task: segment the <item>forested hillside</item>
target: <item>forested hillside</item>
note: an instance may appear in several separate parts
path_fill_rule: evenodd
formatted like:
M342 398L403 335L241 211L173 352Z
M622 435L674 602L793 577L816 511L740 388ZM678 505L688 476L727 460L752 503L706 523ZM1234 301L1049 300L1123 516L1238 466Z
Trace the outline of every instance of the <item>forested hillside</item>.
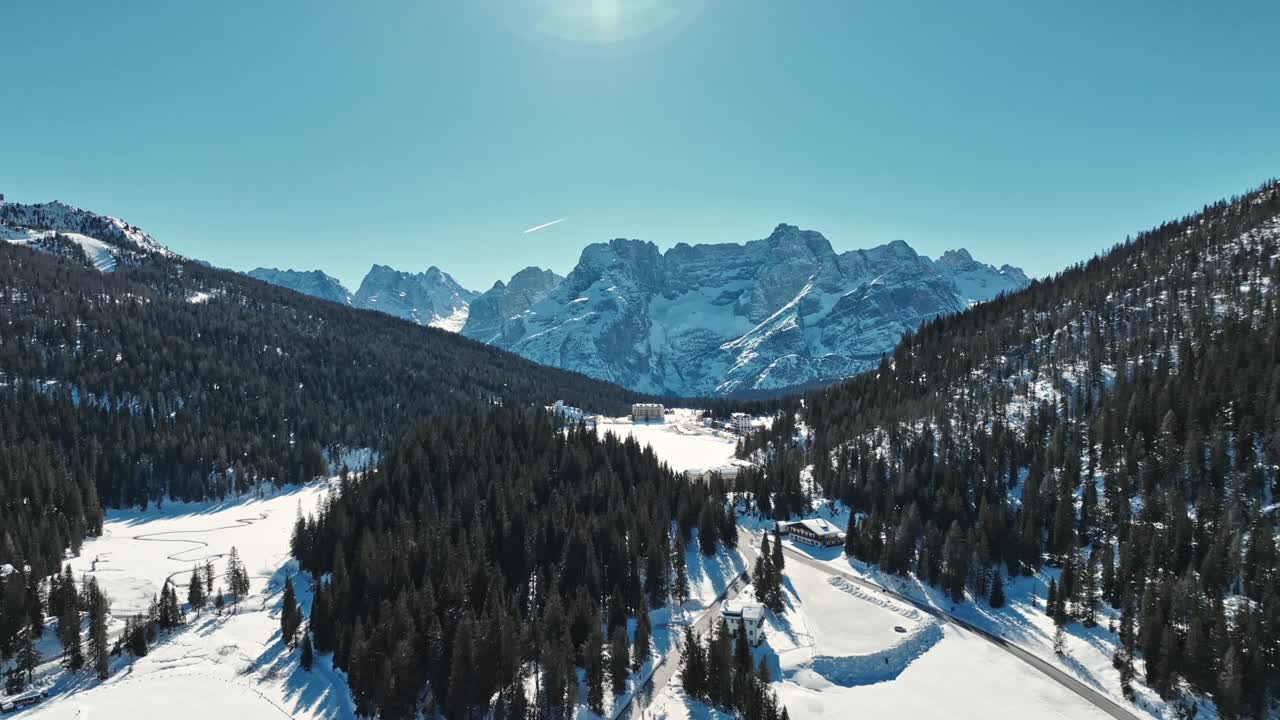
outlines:
M633 396L615 386L533 363L452 334L424 328L377 313L351 310L234 274L151 253L106 274L93 269L71 243L62 257L0 243L0 482L0 566L11 565L18 571L0 578L0 651L39 603L35 582L59 570L65 549L100 530L104 507L223 497L251 490L257 483L286 483L309 479L326 471L326 449L384 447L421 417L439 413L473 412L488 407L541 405L556 399L595 410L622 413Z
M577 702L578 668L584 668L589 706L600 710L607 666L617 695L621 680L649 654L648 610L689 594L683 550L695 537L707 555L721 542L736 543L736 520L720 496L712 496L705 485L689 483L660 464L651 448L588 431L556 432L546 416L506 411L431 420L413 432L373 471L347 483L316 518L300 519L293 538L294 555L322 582L313 602L311 621L317 652L332 652L335 665L347 671L358 711L386 718L413 718L422 699L449 718L467 718L488 707L495 717L570 717ZM627 618L638 618L633 651L627 634ZM537 698L525 697L539 668Z
M818 492L852 507L847 553L894 573L911 574L946 591L956 600L987 597L996 572L1030 575L1046 564L1063 569L1051 610L1059 624L1096 622L1102 602L1122 611L1116 660L1125 687L1138 676L1167 699L1187 691L1211 694L1224 718L1264 716L1280 663L1280 553L1277 549L1277 470L1280 466L1280 323L1275 292L1280 279L1280 189L1275 182L1143 234L1046 282L927 324L906 336L878 370L807 397L799 426L788 417L746 444L746 453L765 447L767 472L744 482L748 490L773 491L772 508L781 515L801 509L807 498L800 471L811 462Z

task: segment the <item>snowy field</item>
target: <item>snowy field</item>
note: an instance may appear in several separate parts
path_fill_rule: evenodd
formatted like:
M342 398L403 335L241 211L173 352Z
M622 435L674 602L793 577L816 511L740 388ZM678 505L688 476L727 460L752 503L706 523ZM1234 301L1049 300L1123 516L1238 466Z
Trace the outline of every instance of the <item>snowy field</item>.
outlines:
M1103 718L1110 717L1080 697L980 637L899 604L888 598L832 578L821 571L789 560L786 572L787 612L778 618L768 613L764 639L755 658L768 658L775 679L773 687L792 718L849 718L855 707L858 716L902 719L934 717L983 719L994 717L1047 718ZM677 679L660 694L649 709L651 717L677 720L727 717L685 697Z
M173 577L183 600L193 563L212 557L219 574L225 569L225 555L234 545L251 577L251 593L234 612L206 609L200 617L188 613L188 624L158 641L147 656L129 665L125 657L113 658L111 677L99 684L85 672L71 677L60 672L54 629L47 631L42 647L44 662L36 683L50 688L50 699L16 716L42 720L98 719L165 720L176 716L194 720L263 720L281 718L355 718L343 678L334 674L321 656L310 673L298 669L297 656L280 641L278 616L284 579L295 570L289 558L289 539L297 511L311 512L328 488L328 482L319 481L260 499L244 499L218 504L168 504L156 509L111 512L102 537L85 542L81 555L70 562L75 573L94 576L111 598L112 632L119 632L123 615L142 611L167 578ZM294 581L302 606L310 607L308 582L301 576Z
M792 560L786 567L788 612L779 618L767 613L765 636L756 659L768 658L774 678L773 687L793 718L846 718L853 712L875 718L949 717L983 719L991 717L1101 718L1110 716L1070 690L981 637L950 623L941 622L901 602ZM659 457L678 470L732 463L736 440L700 426L693 411L676 411L665 424L635 425L625 418L602 421L599 430L631 435L653 446ZM959 616L1051 658L1052 622L1030 604L1038 579L1026 579L1008 585L1009 605L995 617L983 620L994 611L971 603L956 607ZM1090 686L1119 698L1118 688L1109 687L1110 649L1095 636L1106 631L1102 626L1089 636L1069 635L1069 657L1060 663ZM684 696L677 674L645 710L647 718L717 718L723 715ZM830 566L878 582L890 582L867 567L854 567L838 547L811 553ZM823 504L813 513L844 527L849 517L839 505ZM770 523L740 512L741 526L758 530ZM903 594L934 597L925 588ZM751 587L741 597L751 597Z
M601 418L597 428L600 434L611 432L622 437L633 436L640 444L652 446L656 454L674 470L709 469L735 463L736 437L731 433L702 426L699 415L700 411L684 409L677 409L668 413L663 423L634 424L629 418Z
M881 573L878 569L845 557L842 553L812 551L813 555L822 559L834 568L857 575L940 609L976 627L1004 638L1054 664L1086 685L1105 695L1134 715L1161 718L1177 717L1176 710L1140 682L1133 683L1137 702L1126 701L1120 689L1119 671L1112 666L1112 656L1120 638L1108 628L1110 622L1119 618L1119 612L1101 603L1097 628L1086 628L1077 622L1065 626L1065 654L1059 658L1053 651L1054 623L1043 609L1049 581L1058 578L1060 570L1047 568L1034 577L1005 579L1006 606L994 610L981 600L953 604L939 591L912 578L901 578ZM1211 707L1201 703L1200 716L1216 716ZM1139 676L1143 670L1139 661Z
M1179 711L1140 682L1132 683L1136 698L1133 703L1123 698L1118 671L1112 666L1112 657L1119 640L1118 634L1110 630L1109 623L1119 620L1120 612L1100 602L1097 627L1087 629L1077 622L1064 627L1066 653L1059 658L1053 651L1054 623L1044 611L1044 601L1051 580L1059 580L1060 570L1046 567L1033 577L1005 578L1006 605L994 610L982 599L967 598L965 603L952 603L942 592L915 579L895 576L845 556L840 548L819 549L788 543L789 547L825 563L834 569L852 574L948 613L976 627L999 636L1053 664L1093 689L1105 695L1136 717L1176 718ZM811 513L844 528L848 522L848 510L839 504L821 504ZM1196 700L1198 717L1217 717L1212 703ZM758 528L763 525L758 519L744 515L742 524ZM1144 665L1138 661L1138 672L1141 679ZM1053 682L1036 672L1044 682Z

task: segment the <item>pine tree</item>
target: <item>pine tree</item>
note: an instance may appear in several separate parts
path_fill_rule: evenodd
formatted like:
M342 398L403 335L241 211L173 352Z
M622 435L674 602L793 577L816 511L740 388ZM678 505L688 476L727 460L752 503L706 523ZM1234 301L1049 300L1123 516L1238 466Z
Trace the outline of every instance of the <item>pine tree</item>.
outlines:
M856 513L850 512L846 528L846 536L843 547L845 555L851 557L856 555L857 547L858 530L856 518Z
M1066 652L1065 632L1062 625L1058 625L1055 630L1055 633L1053 637L1053 649L1055 654L1059 656L1064 656Z
M681 678L682 686L687 695L694 698L701 699L706 698L706 663L704 649L699 639L693 632L692 627L686 626L684 631L683 644L683 655L681 671Z
M199 567L193 567L189 581L187 601L191 608L198 614L205 604L206 598L204 590L204 582L200 576Z
M206 599L212 595L214 590L214 582L215 572L212 557L205 559L204 571L205 595Z
M58 609L58 637L63 646L63 664L73 672L82 669L84 662L81 622L78 603L78 596L74 578L68 565L61 581L57 600L60 605ZM55 602L54 594L50 593L50 603Z
M236 547L232 546L229 551L226 574L229 589L234 603L246 598L250 590L250 580L244 565L240 559Z
M711 503L705 503L700 514L698 536L700 549L703 555L709 557L715 554L717 539L717 529L714 510Z
M584 660L585 679L587 687L587 704L590 709L598 714L603 712L605 669L603 653L604 640L598 622L593 622L591 631L589 632L582 648L582 653Z
M632 670L638 672L649 658L651 651L651 637L652 631L648 613L642 612L639 616L635 633L632 651Z
M709 642L706 661L707 675L706 685L709 703L723 708L729 705L732 695L732 653L729 632L725 622L722 618Z
M689 599L690 593L685 547L678 541L675 545L673 558L675 570L675 578L672 590L672 596L676 604L681 606Z
M90 605L89 656L92 661L96 675L100 679L105 679L109 671L109 652L107 628L108 599L99 589L96 581L90 580L88 585L90 596Z
M622 624L614 629L610 645L609 661L613 695L619 696L624 692L629 671L630 651L626 626Z
M35 641L38 636L35 626L29 621L27 625L20 633L18 648L16 655L16 669L24 678L23 687L30 684L34 677L34 673L40 662L40 657L35 645Z
M475 657L473 643L472 622L469 617L465 617L460 621L454 641L450 669L447 702L450 710L448 714L450 718L465 718L472 708L472 697L474 692L472 684ZM352 665L363 664L364 651L358 653L353 645L352 658ZM363 642L359 642L359 647L364 648ZM357 637L363 633L356 633Z
M286 578L280 615L281 632L282 638L286 645L292 646L298 629L302 621L302 616L300 608L297 602L291 576Z
M305 671L310 671L313 666L313 648L309 632L304 632L301 645L300 662L301 668Z
M149 653L149 646L147 628L147 623L144 621L131 621L131 625L126 628L125 637L130 654L135 658L144 657Z
M1005 603L1004 586L1001 574L998 570L994 576L992 583L989 604L991 608L999 608L1003 607Z

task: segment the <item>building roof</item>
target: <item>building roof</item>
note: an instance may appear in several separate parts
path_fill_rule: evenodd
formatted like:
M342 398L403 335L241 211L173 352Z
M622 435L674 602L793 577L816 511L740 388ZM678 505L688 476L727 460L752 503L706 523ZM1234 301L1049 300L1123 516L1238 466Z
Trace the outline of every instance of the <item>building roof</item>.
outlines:
M763 607L760 603L746 602L739 603L732 601L727 601L723 606L721 610L721 614L726 617L739 617L750 622L759 622L763 617Z
M782 526L790 528L798 527L802 527L816 536L823 536L837 534L841 532L838 528L822 518L813 518L796 521L780 523Z

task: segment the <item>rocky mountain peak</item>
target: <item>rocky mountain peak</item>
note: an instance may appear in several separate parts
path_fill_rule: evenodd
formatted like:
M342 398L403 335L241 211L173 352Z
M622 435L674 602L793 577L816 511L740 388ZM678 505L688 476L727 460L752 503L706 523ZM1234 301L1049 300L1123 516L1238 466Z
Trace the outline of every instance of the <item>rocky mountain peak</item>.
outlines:
M618 239L588 246L564 282L542 293L513 294L514 282L497 284L474 303L464 334L511 350L536 361L577 371L642 391L690 396L776 389L798 384L835 380L874 366L902 335L930 317L963 309L973 298L986 299L1018 283L1013 274L975 278L954 272L947 263L937 265L900 240L874 248L837 255L823 234L782 222L766 238L741 244L692 245L680 242L662 254L652 242Z

